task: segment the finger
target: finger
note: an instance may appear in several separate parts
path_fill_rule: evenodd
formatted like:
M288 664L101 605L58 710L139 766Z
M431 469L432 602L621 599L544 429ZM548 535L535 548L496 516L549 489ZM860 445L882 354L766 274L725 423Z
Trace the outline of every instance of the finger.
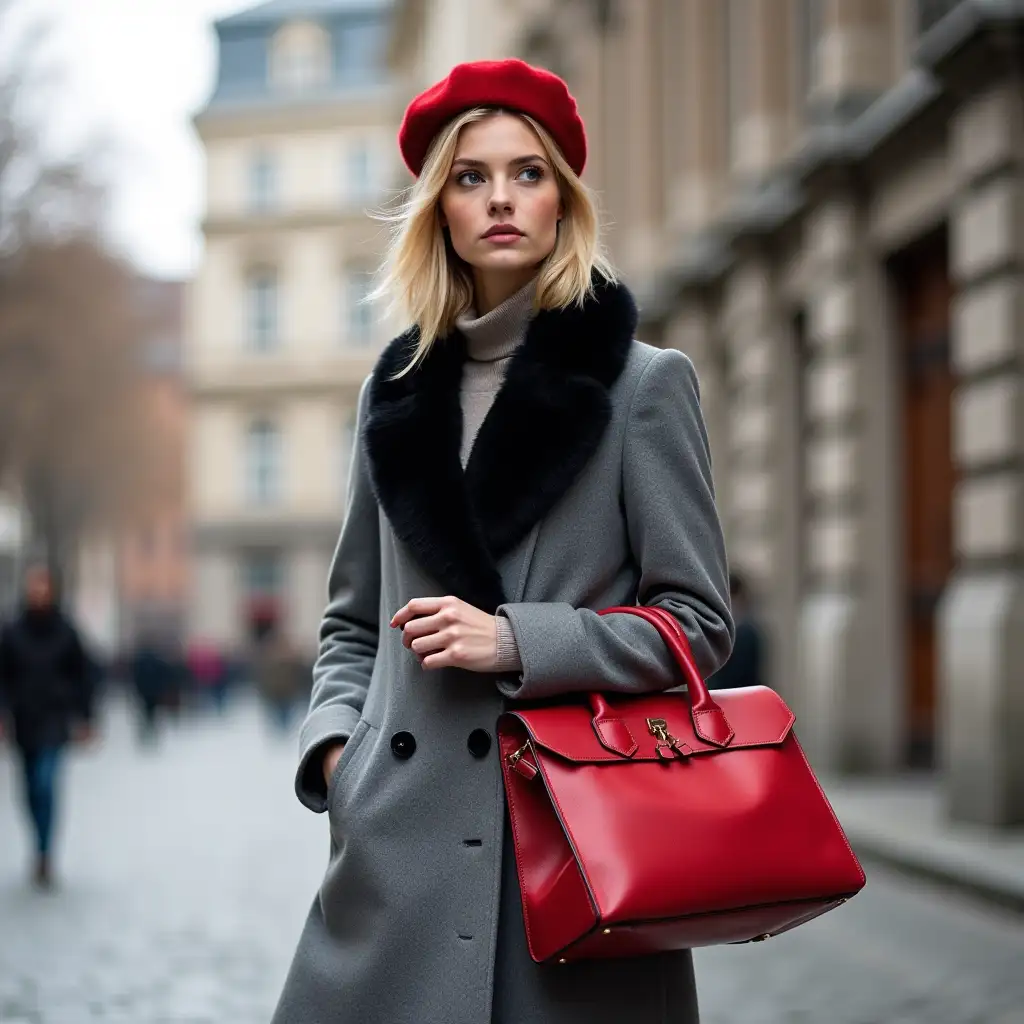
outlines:
M390 622L394 626L402 626L412 618L437 612L447 598L439 597L412 598L407 604L397 611Z
M418 655L423 656L443 649L447 646L448 640L444 633L435 632L430 634L412 639L410 645L410 649Z
M427 655L421 659L421 667L425 669L437 669L455 666L451 655L447 648L438 652Z
M403 628L403 643L408 647L410 642L416 638L439 632L451 625L443 611L433 615L421 617L410 621Z

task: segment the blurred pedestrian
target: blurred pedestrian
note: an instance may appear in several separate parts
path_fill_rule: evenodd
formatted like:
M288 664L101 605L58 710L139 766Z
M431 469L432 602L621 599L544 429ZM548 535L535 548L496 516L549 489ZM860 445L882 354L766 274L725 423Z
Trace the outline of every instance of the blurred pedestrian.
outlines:
M54 580L48 566L32 565L24 577L24 605L19 615L0 632L0 706L5 707L14 743L20 755L25 803L34 833L36 852L34 880L41 887L49 887L53 881L52 852L59 775L63 753L68 741L87 742L92 736L92 716L97 667L88 655L77 630L59 606Z
M283 629L275 623L256 642L253 658L253 677L258 691L267 709L270 720L278 731L285 733L290 728L292 714L302 689L301 665Z
M726 660L732 641L726 559L695 372L683 353L636 342L637 304L602 255L595 199L580 179L587 149L584 128L565 82L548 72L513 60L464 63L408 106L399 134L400 150L417 181L400 212L380 291L415 325L385 348L359 396L347 511L332 564L310 709L302 726L296 791L307 808L327 813L333 855L312 904L273 1022L419 1021L470 1024L697 1024L693 962L688 949L551 966L531 958L494 726L506 705L593 690L636 694L679 686L681 675L658 632L635 615L596 614L617 604L655 604L679 622L705 678ZM588 897L553 862L542 884L572 914L590 914Z
M143 632L137 643L131 659L130 672L137 698L139 714L138 736L141 743L145 745L153 744L157 737L157 711L173 699L176 686L176 667L165 642L153 633Z
M226 706L228 683L228 676L226 660L214 643L197 639L189 648L186 657L188 672L192 682L192 688L200 703L211 702L218 714L223 714Z
M763 685L763 636L761 627L756 617L745 578L734 571L730 576L730 590L736 633L732 651L727 663L707 680L709 688L721 689Z

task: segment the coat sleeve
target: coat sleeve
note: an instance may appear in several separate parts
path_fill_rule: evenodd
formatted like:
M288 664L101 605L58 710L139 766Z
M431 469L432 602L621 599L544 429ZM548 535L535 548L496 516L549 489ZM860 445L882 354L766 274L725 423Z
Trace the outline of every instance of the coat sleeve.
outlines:
M735 633L730 607L726 551L713 489L709 445L700 406L698 381L690 360L678 350L662 350L651 359L636 387L627 420L622 469L623 498L629 543L640 570L637 603L664 608L678 620L687 635L699 670L705 678L728 659ZM600 616L594 610L577 609L566 603L504 603L496 612L509 618L523 667L517 677L499 679L498 687L508 698L528 700L597 689L627 693L654 692L682 684L682 674L655 628L640 618L624 614Z
M379 624L380 574L379 514L376 499L370 482L362 438L369 381L363 383L359 398L355 442L350 463L346 513L328 575L329 600L320 626L318 655L314 665L310 708L300 730L300 759L295 786L300 801L315 812L326 810L326 788L322 773L322 757L327 746L349 740L360 717L372 674L378 646Z

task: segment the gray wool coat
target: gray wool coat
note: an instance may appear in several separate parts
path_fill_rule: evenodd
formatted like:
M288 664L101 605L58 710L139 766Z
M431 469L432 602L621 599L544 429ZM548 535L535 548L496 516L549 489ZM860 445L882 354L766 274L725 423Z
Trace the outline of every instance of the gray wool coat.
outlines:
M420 369L396 382L387 378L407 360L417 338L414 329L390 343L361 392L348 506L332 566L310 709L302 727L296 789L302 803L329 818L330 860L309 914L273 1020L275 1024L691 1024L698 1019L690 953L562 965L534 965L527 951L494 735L497 717L509 705L600 689L624 694L667 689L682 681L657 631L637 616L596 616L605 606L638 603L664 607L680 621L705 676L726 660L733 640L724 545L713 493L709 453L694 370L686 355L633 341L637 310L627 289L601 281L584 307L540 313L532 320L463 470L458 457L462 423L458 392L466 341L456 332L438 343ZM510 620L522 658L522 673L497 677L460 669L423 670L388 620L411 597L451 594ZM324 747L348 741L326 789L320 772Z

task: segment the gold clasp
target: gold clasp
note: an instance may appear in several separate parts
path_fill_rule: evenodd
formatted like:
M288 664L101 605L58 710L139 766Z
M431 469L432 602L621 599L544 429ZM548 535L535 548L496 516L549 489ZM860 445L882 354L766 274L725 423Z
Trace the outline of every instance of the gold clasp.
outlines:
M690 752L690 748L668 732L667 720L658 718L647 718L646 722L650 732L658 741L655 751L657 756L663 760L671 760L673 756L683 759Z
M529 741L521 747L509 755L507 759L510 767L514 767L527 751L529 747Z

